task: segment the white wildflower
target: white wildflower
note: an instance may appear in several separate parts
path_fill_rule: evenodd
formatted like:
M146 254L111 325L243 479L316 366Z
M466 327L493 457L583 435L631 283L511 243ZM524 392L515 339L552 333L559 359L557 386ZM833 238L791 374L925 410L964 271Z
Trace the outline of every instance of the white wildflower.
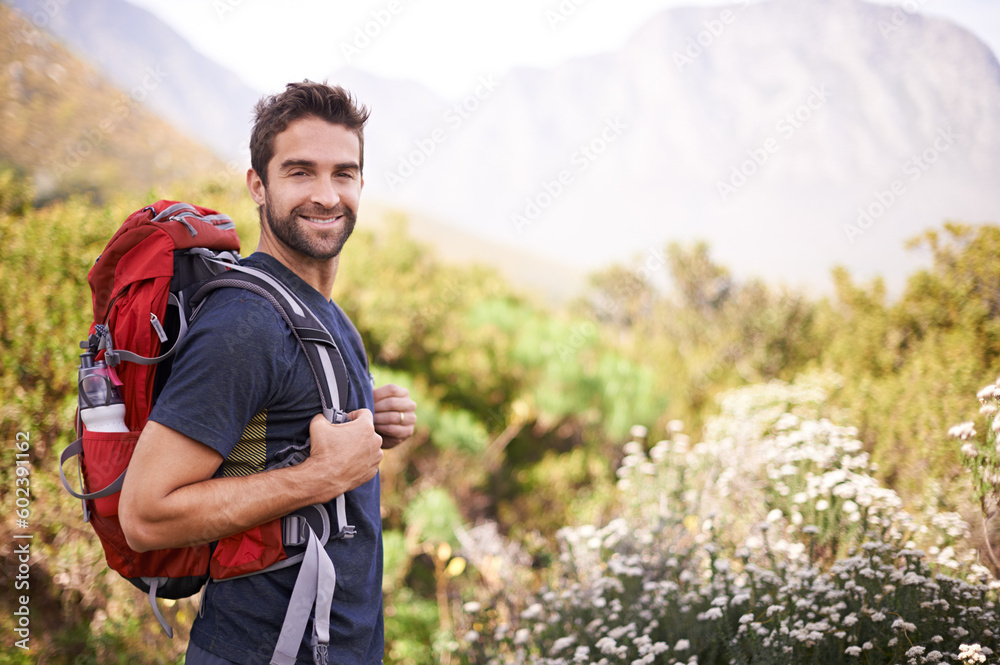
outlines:
M958 439L962 441L967 441L975 437L977 433L973 422L964 422L960 424L952 427L948 430L948 436Z
M977 644L960 644L960 650L959 659L969 663L982 663L986 662L986 656L983 652L981 645Z
M544 611L543 606L539 603L535 603L530 606L521 614L521 618L527 620L533 620L541 617Z
M739 605L750 601L751 597L750 593L739 593L734 596L730 604L733 606Z
M576 637L571 635L571 636L562 637L555 640L551 648L550 653L554 655L573 645L576 641Z
M685 651L689 649L690 645L689 641L685 639L680 639L677 643L674 648L675 651Z
M854 657L860 656L862 652L861 648L857 646L850 646L845 650L845 654Z
M724 614L722 610L718 607L713 607L698 615L698 620L711 620L718 619L722 618Z

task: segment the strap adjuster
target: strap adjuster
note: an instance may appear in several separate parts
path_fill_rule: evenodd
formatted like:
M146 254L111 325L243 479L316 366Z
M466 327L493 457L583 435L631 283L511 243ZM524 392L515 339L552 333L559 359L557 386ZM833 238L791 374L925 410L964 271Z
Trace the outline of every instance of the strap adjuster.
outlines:
M284 545L295 546L304 546L308 541L308 522L303 516L296 514L288 514L282 520L282 537Z
M356 534L356 527L352 525L344 525L341 529L337 534L330 538L334 540L345 539L352 539Z

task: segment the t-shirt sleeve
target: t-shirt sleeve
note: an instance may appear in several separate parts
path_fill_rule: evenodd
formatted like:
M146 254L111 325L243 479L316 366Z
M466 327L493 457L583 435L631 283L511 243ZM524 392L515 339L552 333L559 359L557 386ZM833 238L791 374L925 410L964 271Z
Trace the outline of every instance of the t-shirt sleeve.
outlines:
M148 418L209 446L226 458L240 438L251 419L267 407L287 375L290 361L287 354L288 331L286 325L272 305L255 294L227 288L211 295L178 347L171 373Z

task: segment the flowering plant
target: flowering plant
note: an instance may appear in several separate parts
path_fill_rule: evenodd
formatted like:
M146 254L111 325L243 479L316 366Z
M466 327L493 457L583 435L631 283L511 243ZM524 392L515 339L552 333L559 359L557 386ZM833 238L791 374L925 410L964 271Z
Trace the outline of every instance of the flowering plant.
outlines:
M999 585L961 544L969 529L958 515L931 511L916 517L903 510L900 497L874 480L873 468L853 429L834 424L822 414L831 376L788 384L778 382L731 391L721 398L721 414L706 425L704 440L692 446L679 423L671 423L670 436L648 449L637 439L627 444L618 482L620 513L604 527L586 525L561 529L558 536L561 553L546 588L514 612L499 595L474 604L467 620L473 627L462 650L467 663L535 663L542 665L641 663L931 663L978 662L1000 652L1000 613L996 604Z
M980 391L977 396L981 405L980 413L989 423L984 437L976 431L974 422L964 422L949 429L949 435L962 442L963 464L971 473L973 492L980 504L983 516L984 550L996 570L1000 572L1000 558L991 544L990 522L1000 514L1000 425L1000 379L995 383L987 386Z

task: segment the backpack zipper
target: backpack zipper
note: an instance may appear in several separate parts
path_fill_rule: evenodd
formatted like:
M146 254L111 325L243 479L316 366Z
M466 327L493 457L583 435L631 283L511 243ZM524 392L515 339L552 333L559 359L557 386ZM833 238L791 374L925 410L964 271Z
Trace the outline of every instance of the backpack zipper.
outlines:
M197 231L192 224L182 217L183 216L173 216L163 221L178 221L186 226L191 236L193 237L197 236Z
M158 318L155 313L150 312L150 322L159 339L161 343L165 343L168 341L168 337L163 328Z

